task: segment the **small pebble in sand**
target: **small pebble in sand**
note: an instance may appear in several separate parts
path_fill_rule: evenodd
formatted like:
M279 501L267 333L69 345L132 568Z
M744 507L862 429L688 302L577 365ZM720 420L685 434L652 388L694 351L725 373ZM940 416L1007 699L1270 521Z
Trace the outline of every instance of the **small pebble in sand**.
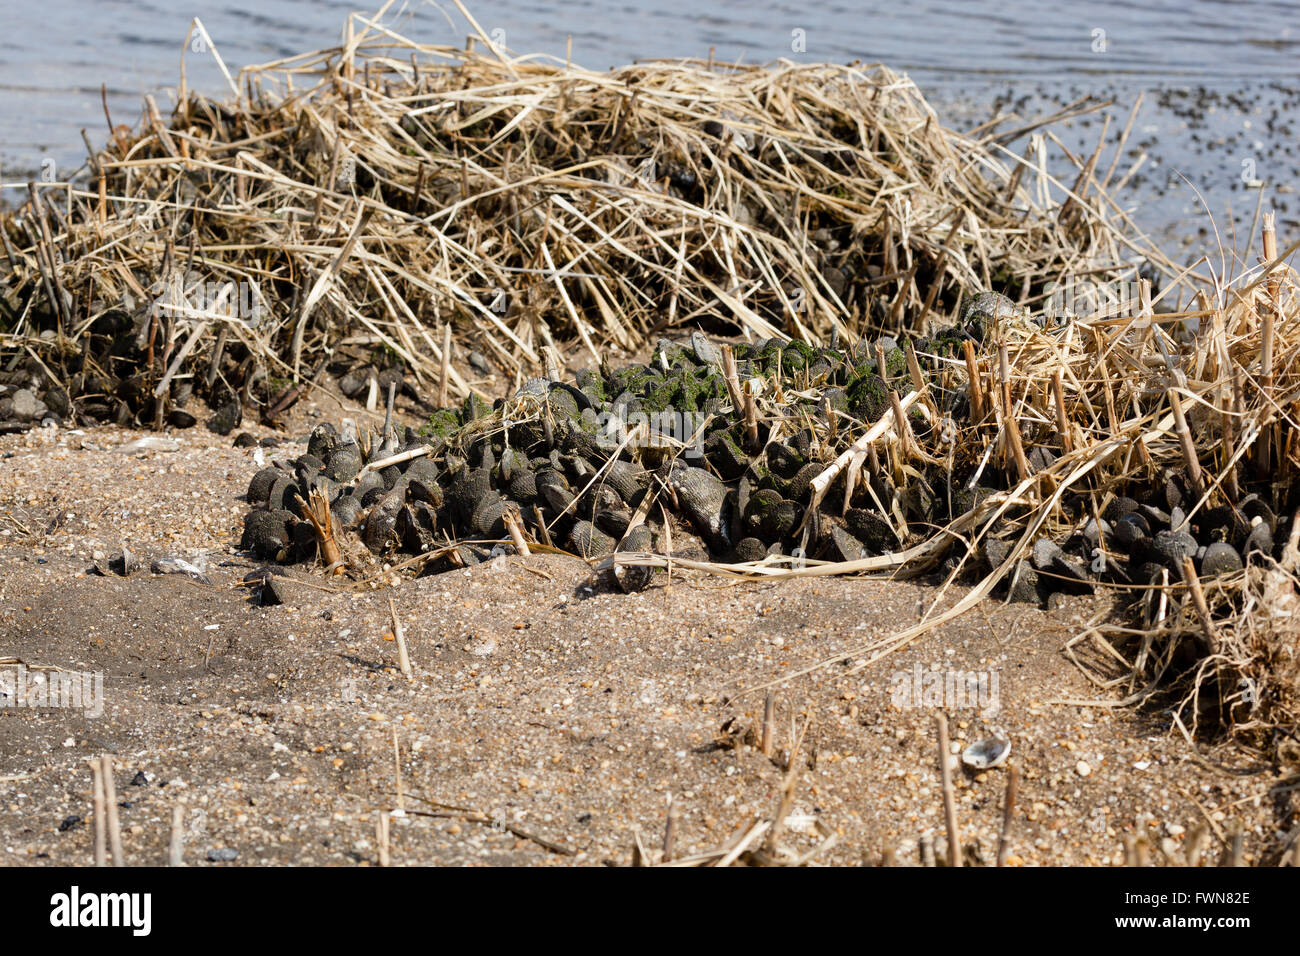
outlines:
M1076 765L1076 771L1080 776L1085 777L1089 776L1091 774L1092 770L1091 766L1085 761L1080 760Z

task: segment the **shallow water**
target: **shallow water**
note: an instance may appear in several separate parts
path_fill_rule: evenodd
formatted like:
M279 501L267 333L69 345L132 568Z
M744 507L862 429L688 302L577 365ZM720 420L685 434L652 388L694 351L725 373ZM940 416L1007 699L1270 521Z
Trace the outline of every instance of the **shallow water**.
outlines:
M506 0L470 8L482 27L515 51L545 52L563 59L570 36L574 61L597 69L639 58L696 56L755 63L786 57L802 61L881 61L913 75L947 120L962 129L985 120L999 95L1028 118L1089 92L1117 98L1112 133L1120 126L1139 91L1151 92L1129 145L1145 144L1153 154L1124 200L1139 205L1138 222L1167 236L1190 240L1207 221L1175 168L1202 190L1225 232L1234 214L1248 225L1259 193L1245 182L1250 178L1289 188L1297 180L1291 121L1296 117L1300 20L1292 3L1206 0L1148 3L1052 0L1021 4L980 0L922 0L912 3L791 2L787 0L657 0L571 0L562 4ZM335 44L352 0L229 0L192 6L140 0L47 0L41 3L7 3L0 11L0 162L18 179L51 157L62 173L85 160L79 129L99 143L108 131L98 89L106 83L113 123L137 121L142 93L175 87L185 35L196 9L231 70ZM460 44L470 29L454 5L395 4L387 19L414 40ZM190 53L185 64L191 85L218 94L224 84L210 56ZM1074 148L1091 148L1100 124L1079 124L1066 140ZM1264 205L1276 200L1282 227L1300 230L1285 197L1269 190Z

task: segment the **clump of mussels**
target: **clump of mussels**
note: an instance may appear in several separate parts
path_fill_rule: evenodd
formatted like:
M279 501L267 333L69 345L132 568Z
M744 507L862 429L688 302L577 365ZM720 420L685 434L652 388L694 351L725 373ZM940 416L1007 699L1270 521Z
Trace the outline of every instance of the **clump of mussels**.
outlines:
M25 369L12 372L0 371L0 432L23 431L30 427L51 422L60 423L71 411L71 403L66 392L55 384L29 374Z
M532 379L512 397L489 405L477 398L436 412L425 427L364 447L350 427L316 426L303 456L261 469L250 482L242 546L263 558L293 563L317 558L318 537L303 508L313 488L329 501L334 539L360 542L375 557L429 554L421 569L434 573L482 561L508 540L507 515L516 515L530 537L590 559L618 551L662 550L664 520L692 530L715 560L738 564L781 554L842 562L901 550L923 541L1014 483L1015 470L988 460L985 447L962 447L953 435L971 419L969 395L954 362L968 337L980 341L985 327L968 322L914 343L916 362L888 336L847 350L774 340L734 346L737 379L762 383L761 413L749 421L733 407L718 346L697 333L687 343L659 340L649 364L580 372L574 382ZM1089 513L1087 496L1068 497L1062 508L1076 530L1059 542L1043 538L1005 579L1013 600L1042 601L1055 592L1087 592L1097 580L1148 581L1167 569L1176 580L1184 555L1193 557L1203 575L1236 570L1251 551L1272 552L1279 520L1260 499L1247 499L1241 508L1212 508L1184 521L1190 488L1185 475L1170 471L1163 479L1112 497L1101 515ZM930 385L935 411L916 403L906 414L913 455L873 447L846 503L844 478L834 481L811 516L812 482L868 426L880 420L918 376ZM986 533L979 555L966 555L958 535L938 571L980 576L1005 562L1021 533L1013 507ZM1055 430L1024 422L1024 451L1035 470L1050 466L1060 450ZM617 577L624 589L644 587L652 578L649 568L622 568ZM636 440L636 423L657 424L680 440ZM370 465L404 454L416 456L377 468Z

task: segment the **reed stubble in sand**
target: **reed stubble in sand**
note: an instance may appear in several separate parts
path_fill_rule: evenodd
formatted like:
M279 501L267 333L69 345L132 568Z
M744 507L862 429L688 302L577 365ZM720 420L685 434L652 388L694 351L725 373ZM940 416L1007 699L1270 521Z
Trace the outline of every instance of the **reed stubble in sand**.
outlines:
M951 752L947 714L939 713L936 717L938 740L940 777L943 802L945 826L948 844L948 866L953 867L961 867L961 843L956 817L955 796L951 772L953 756Z
M404 628L400 620L394 604L390 597L389 606L393 636L398 650L399 668L404 677L408 679L412 678L412 669L407 647Z
M99 758L102 787L112 864L115 868L125 866L113 770L112 756L104 755Z
M168 867L184 867L184 819L185 805L184 801L178 801L172 808L168 850Z
M106 840L107 836L107 827L105 819L105 805L103 768L100 759L96 758L91 761L92 779L92 809L94 820L93 842L94 864L97 868L107 866Z

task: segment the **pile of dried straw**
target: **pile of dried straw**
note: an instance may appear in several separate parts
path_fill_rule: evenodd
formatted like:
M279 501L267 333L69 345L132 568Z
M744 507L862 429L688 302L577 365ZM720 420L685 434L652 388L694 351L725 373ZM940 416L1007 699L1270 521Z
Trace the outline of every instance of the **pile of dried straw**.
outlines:
M688 324L748 338L791 337L815 343L838 329L842 342L871 331L914 331L955 314L964 295L993 287L1031 304L1071 278L1102 289L1136 278L1139 265L1173 275L1105 195L1116 163L1103 175L1096 155L1080 162L1076 181L1059 183L1046 171L1047 138L1034 132L1023 158L1003 146L1035 128L966 137L942 126L913 83L883 67L780 64L745 68L697 61L650 62L599 73L496 50L477 26L465 50L416 44L373 19L352 15L341 46L242 71L221 103L179 87L179 106L166 118L150 97L138 129L122 128L70 183L34 184L22 207L4 218L0 347L19 351L36 376L86 399L91 414L159 423L193 393L266 410L328 360L340 368L370 362L398 367L418 394L430 397L442 373L443 334L476 348L509 379L535 370L542 345L575 345L598 357L612 346L633 354L655 334ZM458 400L475 388L474 370L452 361L446 394Z

